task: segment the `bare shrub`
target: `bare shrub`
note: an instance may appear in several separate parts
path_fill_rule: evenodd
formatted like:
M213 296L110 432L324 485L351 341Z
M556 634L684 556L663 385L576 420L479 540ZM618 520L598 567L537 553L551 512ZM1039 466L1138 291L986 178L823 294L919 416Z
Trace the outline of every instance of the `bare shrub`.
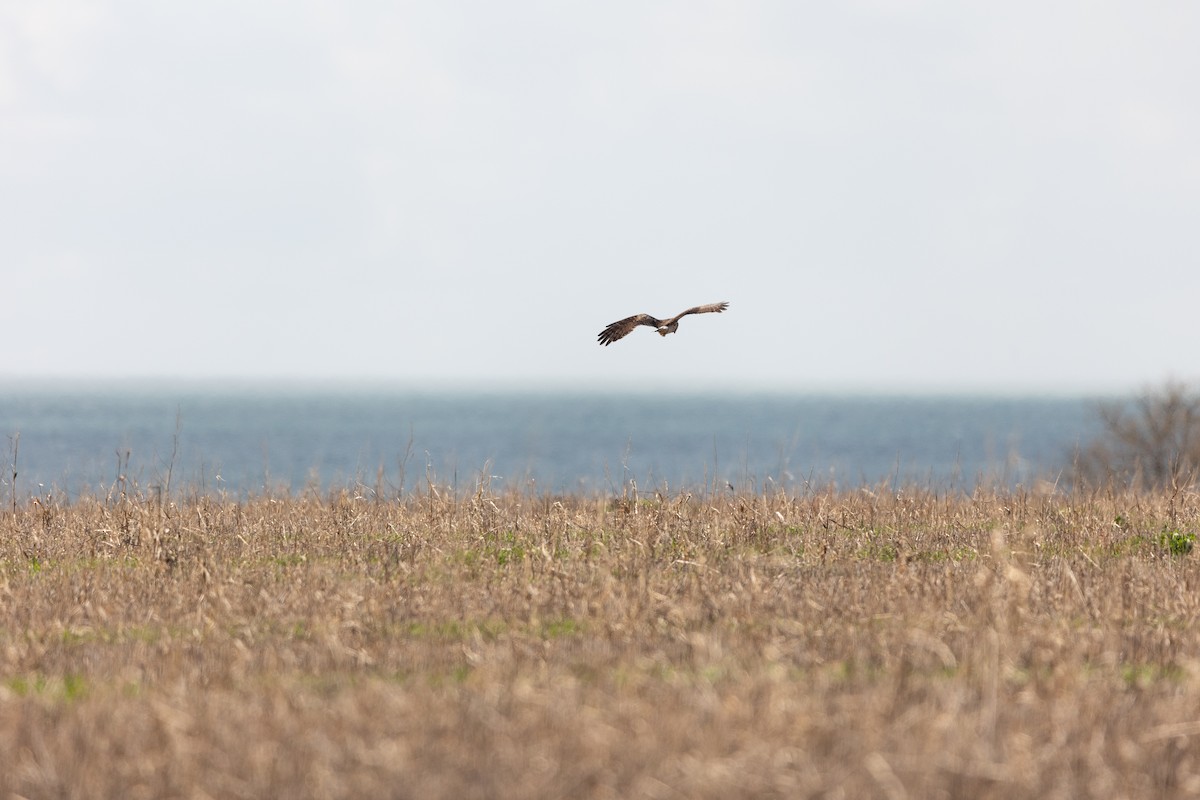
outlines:
M1080 449L1075 462L1076 480L1092 486L1114 483L1136 489L1180 487L1195 484L1200 463L1200 390L1187 383L1171 380L1158 387L1148 388L1132 400L1113 400L1099 403L1095 409L1103 429L1097 438Z

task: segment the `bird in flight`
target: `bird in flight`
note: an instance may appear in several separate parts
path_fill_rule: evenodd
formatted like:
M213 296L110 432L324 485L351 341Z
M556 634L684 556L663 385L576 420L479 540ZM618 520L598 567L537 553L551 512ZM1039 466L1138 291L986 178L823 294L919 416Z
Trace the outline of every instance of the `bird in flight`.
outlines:
M599 343L606 346L626 336L637 327L643 325L654 327L662 337L676 332L681 318L690 314L708 313L712 312L719 313L728 308L729 302L722 302L698 306L686 310L669 319L661 320L644 313L631 316L608 325L598 336Z

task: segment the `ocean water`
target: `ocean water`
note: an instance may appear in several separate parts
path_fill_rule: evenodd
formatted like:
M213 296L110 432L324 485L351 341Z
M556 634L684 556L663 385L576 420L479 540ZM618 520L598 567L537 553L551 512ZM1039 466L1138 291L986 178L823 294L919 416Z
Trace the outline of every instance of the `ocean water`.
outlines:
M614 493L632 486L669 491L823 487L892 484L969 491L978 486L1015 487L1064 475L1075 447L1096 432L1089 398L935 397L620 393L357 390L234 388L55 387L0 388L1 492L6 499L15 484L17 496L106 494L121 482L147 492L169 484L172 491L248 495L267 491L284 493L345 488L396 495L433 483L466 492L485 481L494 492L510 488L543 493Z

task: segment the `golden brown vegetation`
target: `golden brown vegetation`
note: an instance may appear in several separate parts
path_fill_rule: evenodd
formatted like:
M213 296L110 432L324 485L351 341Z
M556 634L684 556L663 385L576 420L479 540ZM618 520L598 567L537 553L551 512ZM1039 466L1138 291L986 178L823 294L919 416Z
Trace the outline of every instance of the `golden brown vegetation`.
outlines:
M1015 797L1182 797L1200 794L1200 557L1188 551L1200 514L1193 494L939 495L928 491L598 498L491 495L485 488L457 500L432 489L398 503L342 494L329 498L190 499L161 507L142 499L32 501L0 518L0 796L34 797Z

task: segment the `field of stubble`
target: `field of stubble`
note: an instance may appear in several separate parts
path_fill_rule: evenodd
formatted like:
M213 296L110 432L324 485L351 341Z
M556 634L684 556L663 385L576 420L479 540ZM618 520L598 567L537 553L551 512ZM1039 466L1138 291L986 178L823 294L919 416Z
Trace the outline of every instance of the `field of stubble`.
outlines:
M456 499L431 487L401 501L354 496L180 499L164 506L130 496L58 504L48 497L0 513L0 797L248 797L577 798L886 797L1183 797L1200 795L1200 551L1188 553L1187 536L1200 529L1200 500L1194 494L938 494L922 490L596 498L493 494L486 488Z

